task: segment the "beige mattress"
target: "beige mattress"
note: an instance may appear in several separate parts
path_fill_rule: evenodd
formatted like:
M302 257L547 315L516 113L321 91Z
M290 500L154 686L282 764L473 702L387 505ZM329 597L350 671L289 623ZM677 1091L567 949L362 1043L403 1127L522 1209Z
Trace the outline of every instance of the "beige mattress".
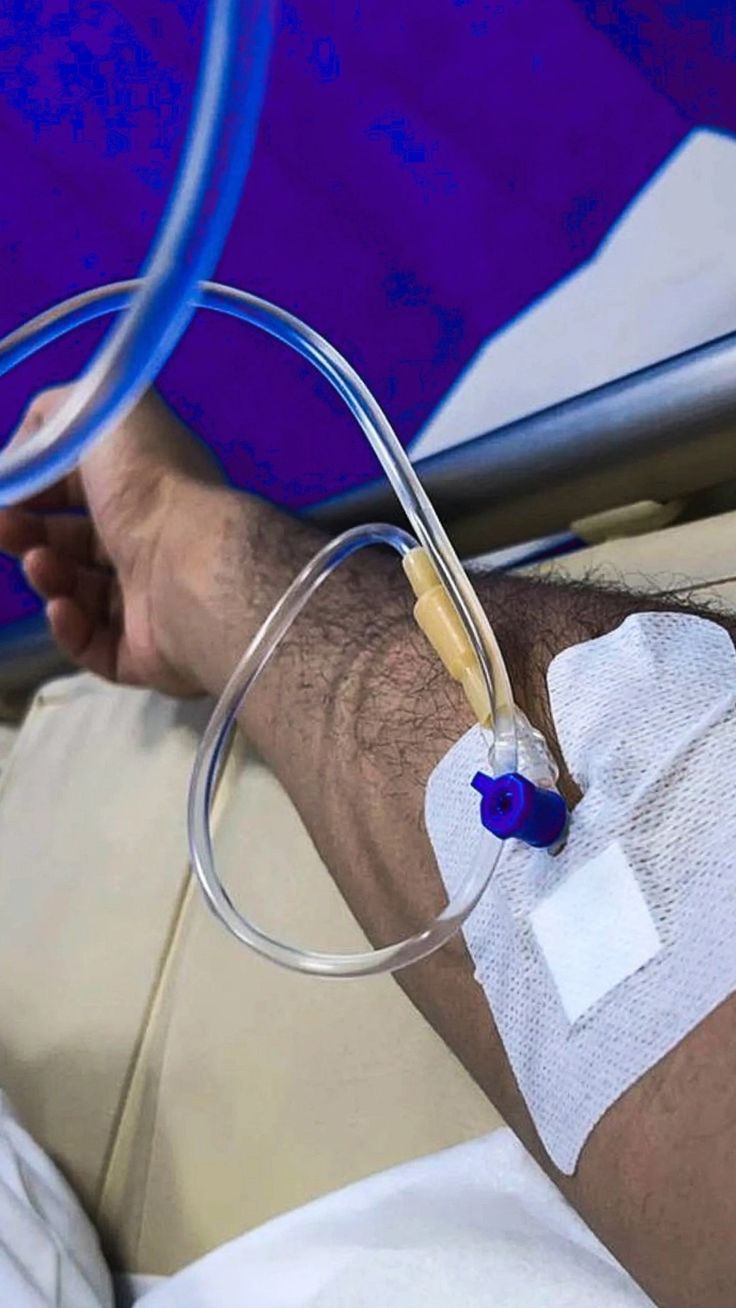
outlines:
M204 910L188 870L184 820L188 771L206 709L79 676L52 683L37 696L18 736L0 743L0 1078L34 1133L61 1164L100 1226L114 1262L140 1272L167 1272L266 1218L370 1172L490 1130L499 1120L479 1090L390 978L339 984L295 977L256 958L226 935ZM285 793L242 743L232 756L218 800L217 845L231 890L262 924L321 947L361 948L362 934L329 878ZM736 514L586 551L564 565L576 577L592 566L649 590L672 589L736 604Z

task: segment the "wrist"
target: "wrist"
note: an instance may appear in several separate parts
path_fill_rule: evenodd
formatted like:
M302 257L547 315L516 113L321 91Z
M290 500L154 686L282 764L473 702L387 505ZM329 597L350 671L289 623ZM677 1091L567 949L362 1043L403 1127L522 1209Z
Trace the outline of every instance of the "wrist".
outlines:
M212 603L225 501L229 493L225 487L213 487L185 476L171 475L162 491L162 518L152 559L149 585L151 630L158 657L195 690L215 692L216 688L208 684L207 667L203 660L203 626L207 625L207 610Z
M296 574L322 541L319 535L255 496L195 480L178 478L167 491L165 513L151 581L152 619L155 641L161 657L195 688L218 695L252 636Z

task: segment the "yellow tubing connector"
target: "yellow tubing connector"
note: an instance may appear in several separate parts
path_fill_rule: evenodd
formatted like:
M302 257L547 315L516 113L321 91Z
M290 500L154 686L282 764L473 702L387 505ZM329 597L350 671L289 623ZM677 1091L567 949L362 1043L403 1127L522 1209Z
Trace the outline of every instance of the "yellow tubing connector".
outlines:
M484 727L491 724L491 707L478 660L452 601L443 586L431 561L423 547L417 547L403 557L402 565L416 597L414 612L415 620L438 655L451 677L461 684L466 697L479 723Z

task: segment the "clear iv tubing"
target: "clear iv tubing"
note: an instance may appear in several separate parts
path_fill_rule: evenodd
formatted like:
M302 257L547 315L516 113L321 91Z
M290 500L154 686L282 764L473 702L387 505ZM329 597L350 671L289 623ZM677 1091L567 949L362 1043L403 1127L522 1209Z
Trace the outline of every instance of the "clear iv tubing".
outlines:
M140 280L92 291L42 315L0 342L0 375L47 342L100 314L126 308L125 316L109 333L62 406L28 441L12 444L0 453L0 506L14 503L51 484L73 468L93 440L125 415L152 381L182 335L198 303L250 321L291 345L318 367L344 399L370 441L456 609L478 659L494 719L494 764L497 771L513 771L516 761L516 729L513 701L506 671L487 619L432 507L382 411L356 374L330 345L290 315L238 290L200 283L214 267L233 218L251 155L263 95L270 37L269 0L210 0L197 93L189 134L169 205ZM286 947L260 932L235 909L216 875L209 826L209 807L221 756L243 697L301 607L325 577L349 554L369 543L383 542L405 552L412 538L390 527L346 533L326 548L289 589L239 665L223 695L197 755L190 791L190 836L195 869L212 908L234 934L260 952L289 967L325 975L360 975L402 966L439 948L469 913L491 877L492 865L471 879L431 926L406 941L365 955L323 955Z
M403 555L417 543L406 533L384 524L350 530L324 547L291 584L250 645L223 691L197 752L190 785L188 815L190 846L194 868L212 911L236 937L273 961L294 970L330 977L362 976L403 967L434 952L454 934L478 901L491 878L501 847L498 842L486 863L470 872L450 902L428 927L405 940L360 954L327 954L287 945L268 936L243 916L233 904L216 871L210 825L210 810L220 763L243 699L312 594L339 564L357 550L371 544L390 545ZM202 283L196 294L196 303L249 322L285 342L315 365L339 392L369 440L419 540L428 553L457 610L480 665L493 715L493 769L496 774L515 771L517 759L515 709L508 675L489 622L428 497L381 408L352 367L327 341L291 314L247 292L213 283ZM139 279L102 287L71 299L42 314L0 341L0 376L51 341L100 315L124 308L140 287Z

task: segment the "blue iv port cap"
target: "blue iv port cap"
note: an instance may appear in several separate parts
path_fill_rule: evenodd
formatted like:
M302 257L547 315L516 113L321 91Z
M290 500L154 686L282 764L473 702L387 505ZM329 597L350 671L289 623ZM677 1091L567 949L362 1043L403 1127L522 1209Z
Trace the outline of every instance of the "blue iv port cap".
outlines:
M481 796L480 816L483 826L501 840L516 838L534 847L545 848L556 844L564 833L568 817L565 801L557 791L538 787L518 773L505 774L495 779L482 772L477 772L470 783Z

